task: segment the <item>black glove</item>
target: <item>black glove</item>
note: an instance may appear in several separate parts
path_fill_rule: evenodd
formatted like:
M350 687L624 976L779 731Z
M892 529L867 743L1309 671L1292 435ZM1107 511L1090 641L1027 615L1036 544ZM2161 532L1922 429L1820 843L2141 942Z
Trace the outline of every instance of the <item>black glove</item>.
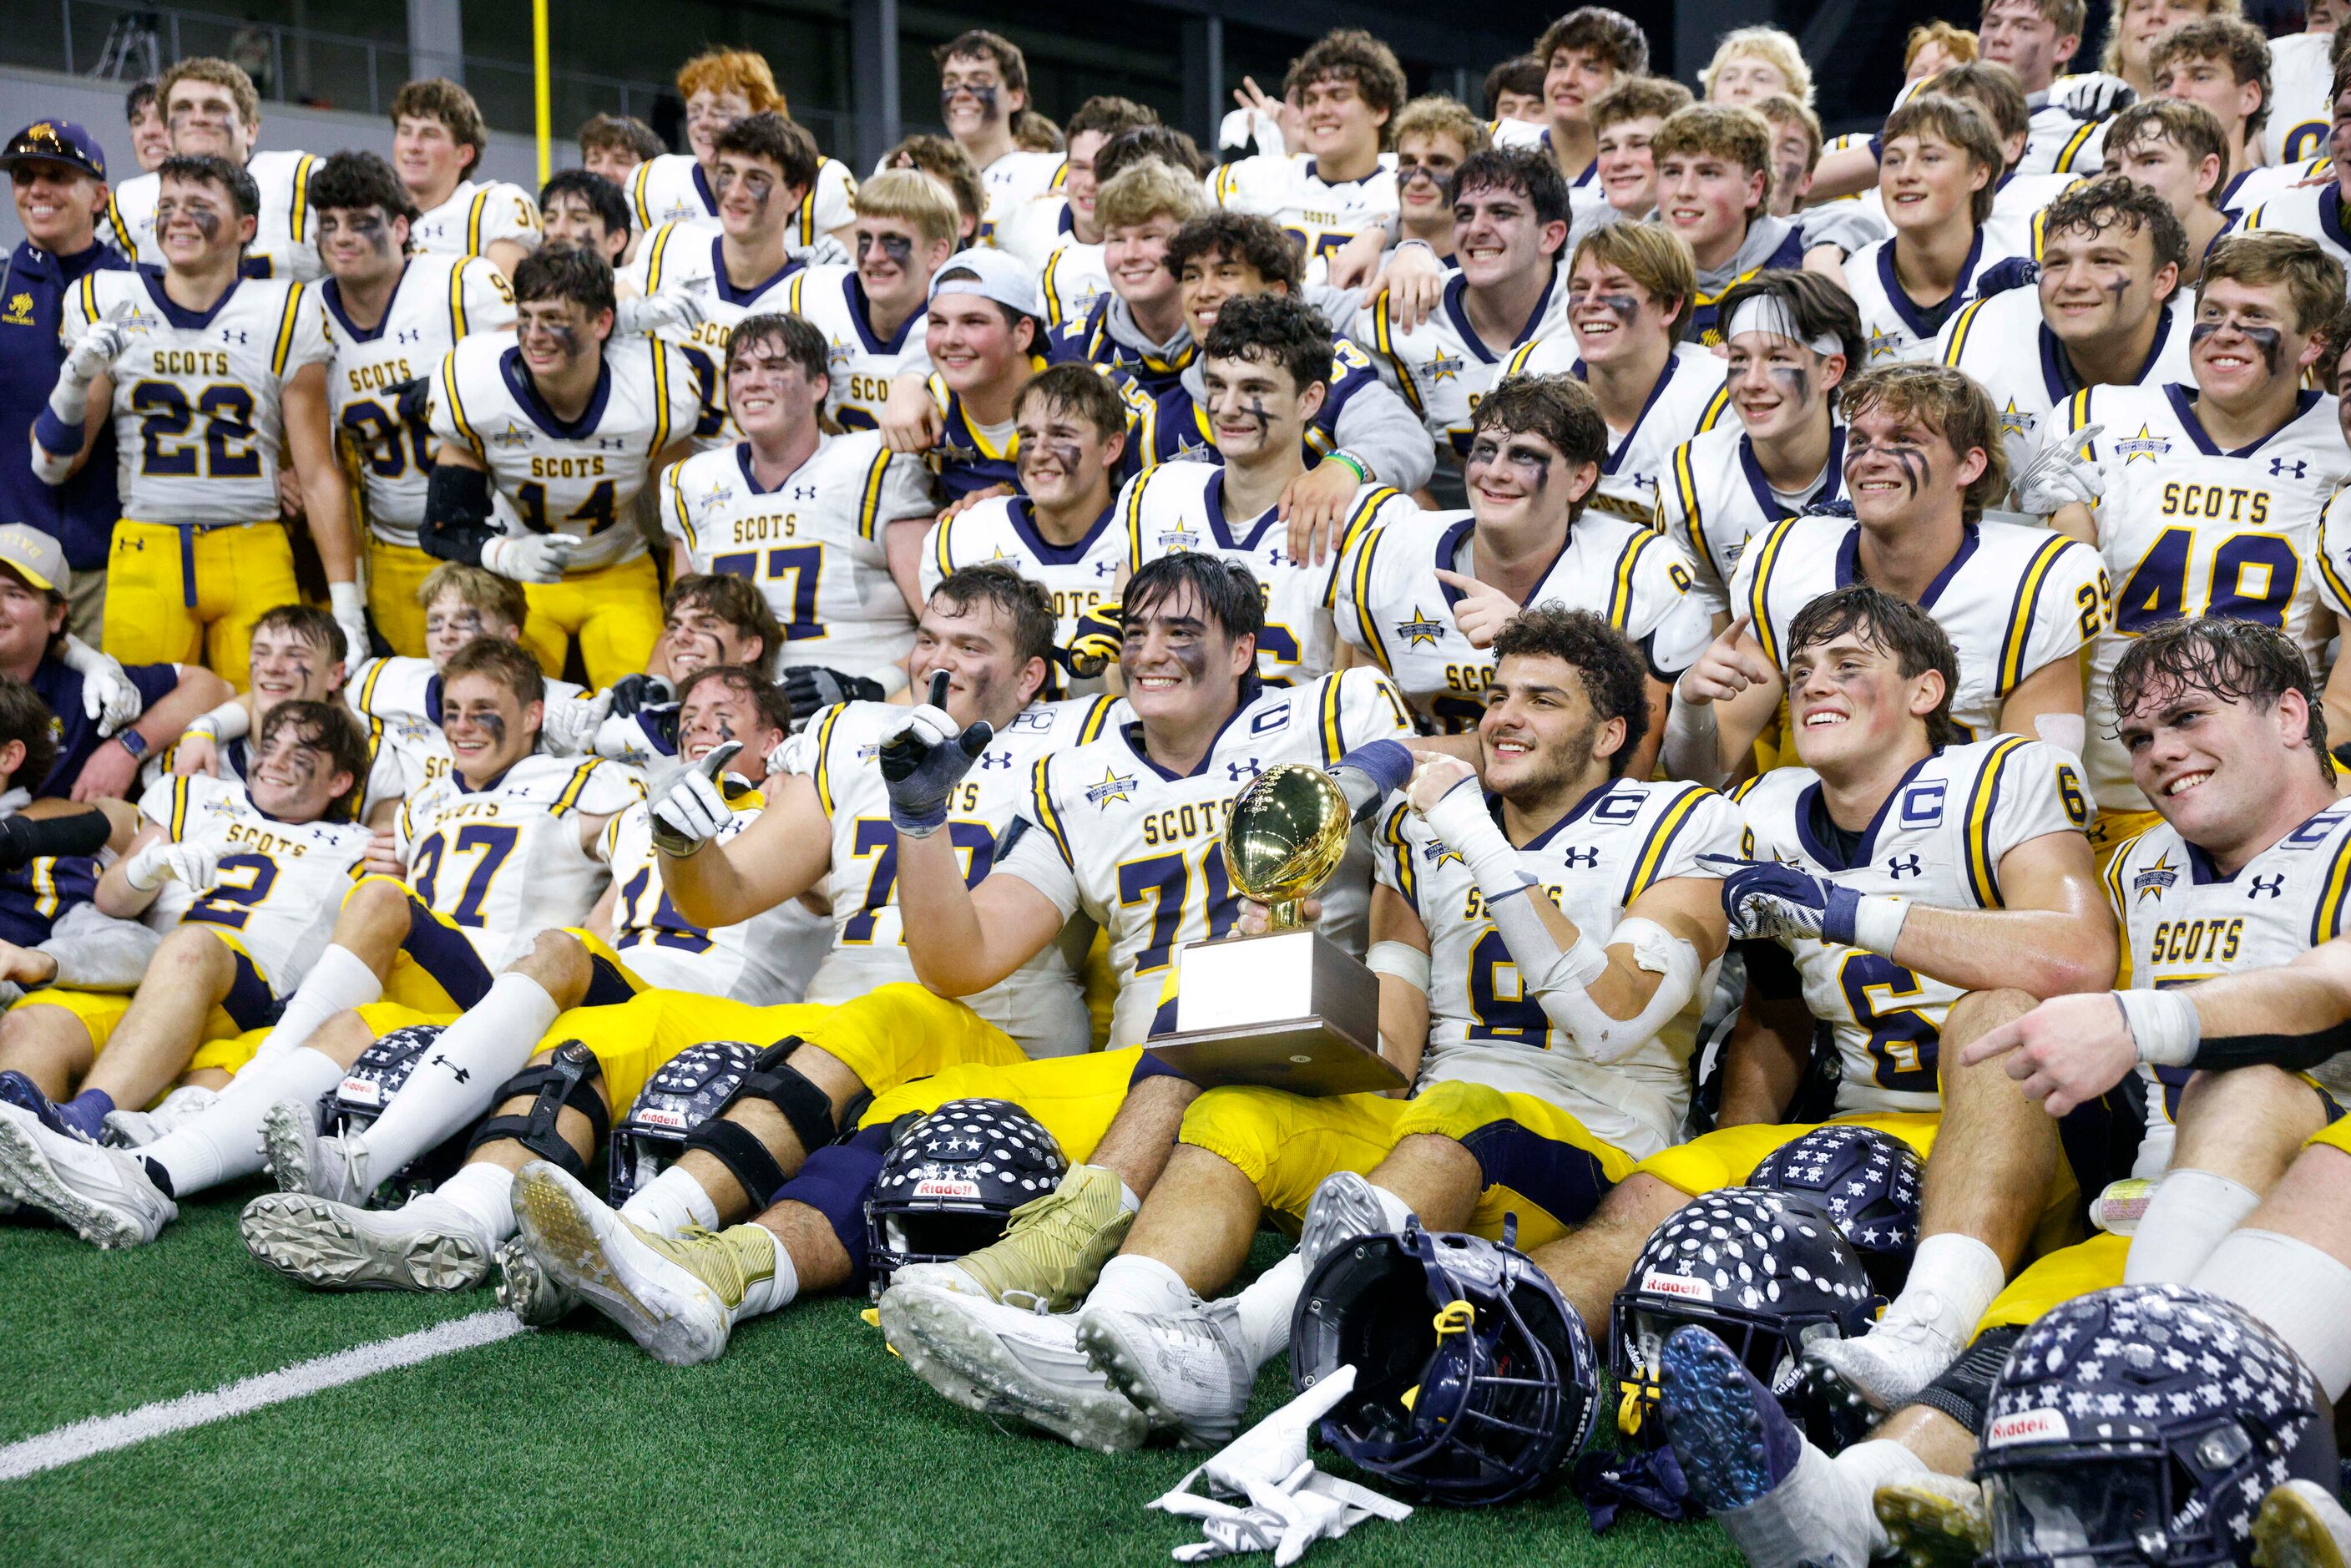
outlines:
M885 781L893 824L907 836L924 839L946 823L947 802L955 787L992 738L993 727L983 719L959 730L945 708L950 677L945 670L932 673L926 705L912 709L879 749L878 763Z
M99 810L35 820L16 813L0 820L0 870L16 870L39 857L64 855L93 855L105 846L111 832L109 820Z
M789 666L783 671L781 685L797 724L827 708L847 701L883 701L887 694L878 681L817 665Z
M663 677L639 673L622 677L611 686L612 715L630 717L645 706L668 704L674 701L675 694L672 684Z
M1074 677L1088 679L1097 676L1120 657L1123 632L1123 604L1118 601L1108 601L1080 613L1068 649L1058 651L1066 668Z

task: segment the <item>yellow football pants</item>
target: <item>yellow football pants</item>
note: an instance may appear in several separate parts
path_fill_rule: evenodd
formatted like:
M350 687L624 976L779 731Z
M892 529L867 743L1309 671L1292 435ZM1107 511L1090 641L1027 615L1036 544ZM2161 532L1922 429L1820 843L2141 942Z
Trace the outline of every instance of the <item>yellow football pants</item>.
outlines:
M561 676L569 644L576 640L591 688L603 689L627 674L643 672L663 630L660 580L650 555L570 575L557 584L523 584L529 611L522 639L549 677Z
M1019 1106L1052 1134L1065 1157L1073 1165L1088 1162L1123 1104L1144 1049L1140 1047L1021 1061L1008 1065L968 1064L950 1067L878 1095L859 1120L860 1128L887 1126L908 1113L927 1113L954 1100L1000 1099Z
M2101 1233L2074 1245L2061 1248L2040 1258L2008 1282L1985 1312L1975 1330L1976 1335L1994 1327L2029 1325L2053 1307L2093 1291L2123 1284L2129 1238Z
M203 663L241 691L248 685L250 632L261 615L277 606L299 602L290 545L284 527L276 520L215 528L201 531L124 518L115 524L108 568L109 585L102 625L106 652L126 664Z

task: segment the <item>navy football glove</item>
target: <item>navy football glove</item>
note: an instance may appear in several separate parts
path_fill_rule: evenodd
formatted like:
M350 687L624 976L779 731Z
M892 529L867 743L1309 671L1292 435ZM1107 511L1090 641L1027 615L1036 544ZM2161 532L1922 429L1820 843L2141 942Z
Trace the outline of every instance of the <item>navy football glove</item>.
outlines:
M927 703L912 710L880 747L878 761L886 784L893 826L909 837L923 838L937 831L946 821L946 804L955 787L993 737L993 727L982 719L960 730L944 707L950 680L946 671L932 673Z
M1710 854L1700 856L1702 863L1723 875L1722 902L1732 937L1785 942L1806 938L1843 946L1855 946L1855 919L1860 894L1801 869L1775 862L1759 862Z
M782 673L781 686L791 708L796 725L835 705L850 701L883 701L888 695L878 681L817 665L789 666Z

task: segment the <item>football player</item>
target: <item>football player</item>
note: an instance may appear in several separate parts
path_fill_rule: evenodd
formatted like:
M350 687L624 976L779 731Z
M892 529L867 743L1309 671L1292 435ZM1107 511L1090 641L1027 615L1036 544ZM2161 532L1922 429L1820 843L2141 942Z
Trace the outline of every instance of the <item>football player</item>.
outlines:
M1682 338L1692 315L1697 281L1688 249L1673 233L1657 225L1624 224L1593 228L1575 246L1567 272L1567 319L1572 334L1540 340L1512 357L1505 375L1564 372L1588 384L1607 426L1608 452L1587 506L1646 525L1656 512L1659 486L1677 444L1715 426L1729 401L1719 358Z
M1131 130L1161 125L1155 110L1123 98L1099 95L1084 101L1066 122L1064 175L1059 189L1007 211L994 231L994 243L1038 270L1049 326L1055 328L1086 317L1110 287L1102 258L1103 231L1095 211L1099 191L1105 179L1094 162L1110 141Z
M524 639L547 670L559 671L574 641L592 685L601 688L643 666L660 632L658 576L629 514L634 496L668 464L691 455L703 397L685 350L656 338L612 335L615 304L611 270L595 254L563 245L528 257L517 272L517 322L515 338L475 333L452 349L433 377L430 420L435 444L420 543L429 555L482 567L521 582L531 613Z
M1597 612L1643 651L1653 724L1630 759L1635 777L1648 777L1656 753L1653 727L1665 714L1670 681L1695 658L1708 637L1704 608L1687 596L1690 572L1679 550L1648 526L1586 507L1608 450L1605 426L1591 392L1568 376L1518 377L1496 386L1474 413L1468 462L1468 511L1408 514L1361 537L1338 569L1333 600L1337 628L1351 664L1366 658L1392 676L1415 711L1441 734L1464 735L1480 722L1494 666L1487 652L1496 631L1524 605L1552 603Z
M1487 150L1493 143L1486 126L1456 99L1432 93L1410 101L1398 112L1393 127L1398 200L1397 243L1409 239L1428 245L1441 266L1456 264L1451 204L1447 193L1453 172L1471 154Z
M1582 1220L1614 1179L1679 1138L1699 1011L1725 938L1719 884L1699 858L1736 846L1737 810L1698 785L1645 783L1625 775L1648 715L1637 653L1591 612L1544 606L1521 612L1500 631L1479 742L1486 792L1468 762L1435 756L1419 765L1407 798L1383 803L1373 951L1383 990L1384 1047L1413 1066L1414 1097L1361 1094L1311 1100L1256 1087L1216 1089L1194 1103L1169 1166L1075 1320L1033 1331L1071 1337L1089 1365L1079 1376L1087 1394L1108 1385L1193 1447L1215 1447L1233 1436L1260 1366L1287 1349L1296 1299L1321 1256L1349 1238L1408 1223L1499 1238L1512 1209L1520 1245L1532 1249ZM1266 1211L1305 1224L1299 1249L1233 1299L1204 1302L1237 1274ZM934 1340L973 1316L967 1303L921 1292L902 1306L911 1337ZM1076 1395L1050 1377L1011 1387L1014 1415L1027 1395L1049 1406ZM1056 1365L1030 1352L1020 1364Z
M904 687L903 660L913 638L913 595L892 575L889 539L903 528L910 554L933 515L927 475L917 459L890 452L876 431L828 435L820 427L829 381L826 343L804 317L768 313L738 322L726 348L726 397L746 439L700 455L670 469L661 485L661 510L675 571L733 573L758 586L781 628L798 720L844 699L879 700Z
M2104 629L2107 600L2106 572L2095 551L2047 529L1984 518L1982 509L2007 490L2007 467L1991 401L1968 377L1939 365L1896 365L1861 373L1844 384L1838 399L1847 423L1842 482L1854 516L1801 514L1750 540L1727 590L1735 620L1678 682L1665 757L1675 776L1722 780L1737 776L1789 687L1780 670L1795 648L1790 627L1803 607L1829 590L1865 580L1932 613L1959 650L1957 677L1943 695L1953 733L1966 740L2001 732L2032 736L2078 756L2084 741L2083 690L2074 655Z
M542 187L540 194L540 218L548 244L575 244L603 256L609 266L618 268L633 243L625 196L611 181L587 170L559 170Z
M364 740L355 721L340 706L292 701L277 706L263 726L254 775L247 785L201 778L162 779L141 802L146 819L129 855L106 870L95 896L102 913L170 926L134 995L43 989L18 1008L67 1013L80 1029L72 1051L93 1086L126 1108L142 1107L186 1071L246 1068L292 985L317 959L372 834L336 810L366 772ZM58 1107L41 1113L7 1110L6 1195L59 1218L86 1240L107 1248L148 1242L176 1215L172 1182L190 1191L224 1178L214 1147L183 1126L152 1146L155 1162L102 1146ZM340 1068L309 1082L312 1095L340 1082Z
M1750 540L1812 506L1835 503L1843 496L1845 432L1837 415L1839 388L1863 351L1859 317L1848 295L1817 274L1781 269L1763 272L1729 290L1721 303L1729 373L1723 387L1738 422L1720 422L1674 450L1657 488L1657 522L1687 559L1692 579L1689 595L1706 610L1718 634L1730 623L1728 585Z
M219 158L248 173L255 184L256 226L238 264L245 277L307 281L320 276L306 189L318 160L299 151L256 152L261 121L258 93L244 69L227 60L205 56L181 59L165 70L156 86L172 154ZM129 259L146 267L167 267L171 262L161 228L162 164L114 186L101 235Z
M1972 104L1935 92L1921 92L1896 110L1885 124L1879 187L1894 235L1852 253L1844 274L1867 336L1865 368L1885 360L1902 362L1932 359L1941 327L1973 298L2017 281L1987 226L2002 166L1992 128Z
M1083 317L1072 319L1049 334L1045 353L1051 363L1087 362L1131 380L1144 397L1155 400L1172 389L1196 352L1166 250L1171 236L1204 210L1197 185L1188 174L1153 158L1127 167L1101 187L1097 211L1104 236L1102 256L1110 287Z
M2168 204L2184 230L2186 260L2181 270L2181 285L2191 287L2200 280L2202 266L2213 245L2237 226L2241 214L2218 208L2219 191L2229 180L2220 123L2200 105L2175 99L2160 99L2128 109L2116 117L2108 140L2110 170L2158 193Z
M309 186L327 277L319 291L326 314L329 399L339 437L352 459L367 527L368 607L374 629L399 656L422 656L424 640L417 591L436 564L415 542L425 508L433 442L424 407L425 381L459 340L471 332L504 332L514 324L513 297L500 268L489 258L456 249L429 256L413 240L415 205L392 168L371 152L340 152L323 161Z
M543 242L538 204L531 193L512 183L475 178L487 146L487 129L475 101L464 87L444 78L406 82L396 93L389 110L393 129L393 162L412 201L410 236L417 253L485 257L506 277Z
M828 341L826 413L846 430L876 429L894 377L928 363L925 348L930 281L956 248L956 210L939 183L913 170L889 170L872 177L860 188L853 239L855 264L817 266L794 272L789 278L785 308L812 323Z
M1388 140L1386 128L1409 96L1403 70L1387 45L1359 29L1338 29L1326 34L1291 63L1282 94L1301 108L1304 146L1301 151L1253 156L1223 165L1207 181L1208 200L1214 206L1272 218L1295 238L1307 259L1329 256L1364 228L1384 225L1397 213L1397 178L1382 155Z
M2315 0L2304 8L2304 31L2270 38L2273 109L2263 127L2260 162L2270 167L2293 166L2327 152L2331 117L2327 95L2339 23L2346 8L2339 0Z
M135 83L126 95L124 110L128 131L131 138L134 158L142 172L152 172L172 151L171 138L155 80L150 79Z
M600 111L581 123L576 137L582 169L620 185L625 185L638 166L667 152L666 145L642 119Z
M62 313L60 338L73 346L33 434L35 472L57 484L88 457L100 422L111 415L120 458L123 516L113 530L103 643L114 656L133 664L198 656L236 686L246 678L242 661L253 622L266 608L298 600L290 543L279 517L281 450L290 457L338 620L354 647L368 637L347 490L330 434L323 313L304 284L242 276L238 260L254 237L259 194L249 173L219 157L176 155L160 169L155 238L163 256L162 269L90 274Z
M1264 612L1256 637L1259 674L1275 685L1311 681L1333 667L1332 595L1348 544L1362 528L1420 515L1416 502L1392 488L1359 483L1341 509L1328 560L1318 566L1294 556L1280 507L1305 472L1306 436L1327 393L1335 349L1322 319L1301 300L1268 294L1224 302L1203 348L1201 365L1208 426L1221 463L1164 463L1129 481L1116 506L1125 534L1129 571L1168 553L1202 549L1249 569L1264 591Z
M677 91L684 103L689 154L659 153L640 163L629 179L627 195L631 216L640 235L647 235L664 224L715 219L719 216L719 194L715 185L717 136L732 123L752 113L770 112L789 118L789 105L764 57L749 50L712 47L688 60L676 74ZM831 158L823 158L786 226L785 244L789 255L813 262L838 262L845 257L857 193L856 182L846 166Z
M2188 257L2184 231L2168 202L2136 181L2112 177L2082 183L2046 208L2040 274L2036 289L2015 288L1970 304L1946 325L1938 340L1938 358L1983 385L1999 416L1999 432L2011 475L2022 474L2046 438L2048 420L2087 386L2164 385L2188 376L2191 311L2183 306L2179 282ZM2144 138L2119 151L2128 159Z
M1824 141L1818 116L1807 103L1784 93L1773 93L1756 100L1752 106L1771 128L1773 171L1766 207L1774 216L1792 217L1807 203Z
M1657 182L1652 142L1666 120L1693 101L1688 90L1675 81L1636 77L1625 81L1593 103L1590 113L1595 137L1594 183L1604 198L1604 206L1585 208L1578 216L1578 225L1646 218L1656 211Z
M957 214L957 249L967 249L981 245L982 218L987 196L971 160L958 144L945 136L914 135L904 138L883 156L882 170L907 170L927 174L951 193Z
M743 666L772 685L783 636L770 607L756 583L730 573L685 573L676 578L663 601L664 633L646 674L625 681L606 704L601 693L591 706L604 713L586 749L636 768L645 775L649 791L664 788L680 765L678 691L690 675L707 666ZM789 689L778 686L778 697L789 708ZM812 930L818 920L811 912L804 926Z
M1024 52L1000 34L972 28L934 49L933 58L940 76L940 120L979 174L987 202L977 242L987 243L997 222L1060 183L1063 160L1059 152L1024 151L1014 142L1014 122L1031 110Z
M2016 75L2031 110L2030 140L2019 172L2029 174L2055 172L2089 176L2099 172L2103 117L2118 99L2095 77L2072 78L2064 75L2085 39L2087 16L2084 0L1991 0L1982 7L1979 26L1982 61L2005 67Z
M925 346L935 371L925 381L904 373L893 382L881 426L893 451L925 453L949 504L1000 486L1005 492L1017 486L1016 402L1020 390L1044 367L1041 307L1033 277L1011 256L985 248L959 251L932 279Z
M2336 262L2351 266L2351 231L2346 231L2342 207L2347 182L2351 182L2351 162L2338 159L2321 172L2333 172L2334 182L2317 184L2298 183L2279 193L2245 213L2242 227L2249 232L2265 229L2306 236L2320 244ZM2343 145L2351 135L2351 55L2335 68L2328 99L2333 110L2333 145Z
M1814 87L1811 67L1803 60L1797 40L1777 27L1759 26L1733 29L1718 39L1711 61L1697 72L1701 88L1709 102L1752 106L1767 96L1791 95L1806 103L1813 101Z
M2271 49L2262 29L2234 15L2210 15L2176 25L2156 37L2149 47L2148 68L2157 93L2164 99L2197 103L2213 114L2224 130L2229 175L2215 195L2216 205L2232 208L2244 204L2236 198L2236 187L2252 168L2261 131L2269 115L2271 98ZM2113 161L2111 122L2106 135L2106 160Z
M1646 76L1650 54L1648 41L1639 26L1622 13L1598 5L1583 5L1553 21L1536 42L1532 52L1544 67L1543 94L1548 115L1546 123L1499 122L1491 129L1498 147L1532 145L1548 152L1565 181L1572 186L1585 186L1595 178L1597 149L1592 110L1599 99L1626 81Z
M2045 437L2044 461L2018 483L2018 505L2100 549L2114 577L2112 625L2094 643L2087 775L2100 810L2095 840L2104 851L2154 822L2152 807L2132 781L2128 761L2116 740L2108 682L2126 645L2156 624L2186 614L2213 613L2278 625L2295 640L2314 667L2350 606L2330 599L2318 530L2322 507L2351 475L2335 399L2302 388L2303 374L2326 351L2325 328L2342 307L2344 270L2313 238L2257 232L2223 240L2208 260L2196 309L2189 386L2093 386L2074 397Z

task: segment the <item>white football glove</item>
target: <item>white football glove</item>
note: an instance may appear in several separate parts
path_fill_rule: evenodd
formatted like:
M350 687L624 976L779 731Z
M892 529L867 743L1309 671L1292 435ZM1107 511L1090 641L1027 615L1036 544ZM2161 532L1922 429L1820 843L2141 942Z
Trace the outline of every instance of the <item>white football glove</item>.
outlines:
M2063 444L2044 445L2019 472L2012 486L2017 510L2044 518L2068 504L2092 506L2104 496L2104 475L2098 464L2081 455L2081 451L2104 432L2102 424L2094 423L2066 436Z
M483 545L481 563L486 570L516 581L546 585L561 581L569 560L582 542L570 535L551 533L493 538Z
M100 737L110 737L142 716L146 701L118 660L68 634L61 661L84 677L82 695L86 716L96 724Z
M357 582L330 582L329 586L331 615L345 637L347 645L346 668L354 669L371 655L371 644L369 632L365 593Z
M728 741L715 747L696 764L681 768L649 806L652 840L658 851L674 858L690 858L718 834L734 815L717 782L727 761L742 748L739 742Z
M594 694L549 698L544 706L542 731L549 751L560 756L577 755L588 747L611 712L613 695L608 690Z
M699 294L680 290L669 290L648 295L634 296L616 303L613 329L615 335L665 332L689 333L707 319L705 305Z
M589 747L594 755L642 768L647 766L658 754L638 715L614 713L603 718L595 730Z
M140 892L155 892L167 880L177 880L193 891L204 892L214 883L223 852L221 846L157 841L132 856L125 867L126 880Z
M97 376L109 371L129 340L130 329L123 319L128 308L119 304L102 319L93 324L79 336L60 369L60 379L85 389Z
M2106 118L2136 103L2137 94L2122 77L2102 72L2090 72L2064 77L2051 86L2050 101L2064 109L2077 120L2091 121Z

